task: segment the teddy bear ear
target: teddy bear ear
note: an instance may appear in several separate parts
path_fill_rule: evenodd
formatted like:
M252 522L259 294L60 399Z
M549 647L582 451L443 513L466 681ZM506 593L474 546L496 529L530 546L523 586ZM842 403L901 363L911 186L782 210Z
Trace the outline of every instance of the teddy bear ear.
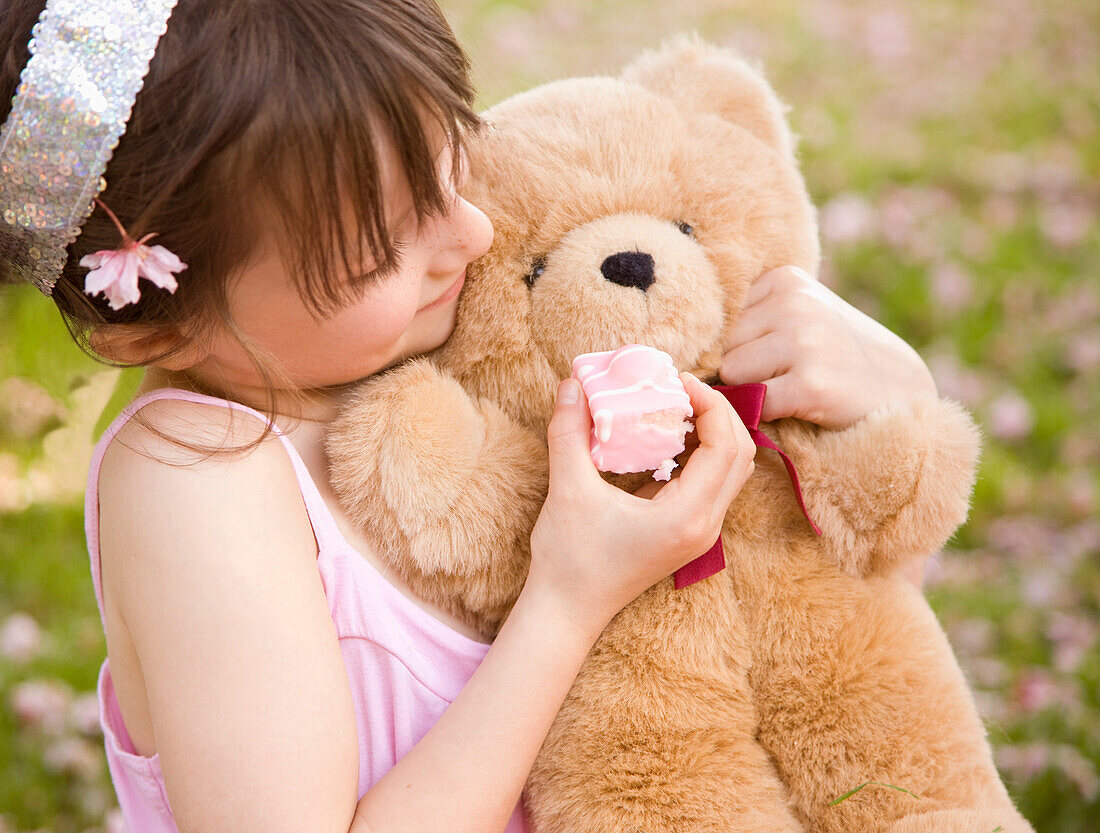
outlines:
M785 155L793 155L793 140L785 116L787 108L778 98L759 70L732 51L707 43L696 35L681 35L667 42L660 49L643 53L623 70L621 77L669 98L682 108L714 113L746 130Z

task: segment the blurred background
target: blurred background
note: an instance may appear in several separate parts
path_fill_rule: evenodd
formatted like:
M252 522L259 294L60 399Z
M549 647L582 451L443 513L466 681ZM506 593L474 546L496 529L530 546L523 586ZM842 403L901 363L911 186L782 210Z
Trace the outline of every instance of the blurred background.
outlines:
M449 1L443 7L472 58L483 107L545 79L611 72L670 33L693 30L758 60L790 109L809 190L818 205L826 260L821 280L911 342L929 362L942 393L968 404L986 431L985 448L970 521L928 569L927 591L972 684L1009 791L1039 831L1073 833L1100 830L1100 178L1100 5L1094 0L678 0ZM93 440L136 387L138 376L98 365L76 350L50 302L27 287L0 293L0 831L120 831L121 827L105 766L94 701L95 674L105 653L83 539L81 494Z

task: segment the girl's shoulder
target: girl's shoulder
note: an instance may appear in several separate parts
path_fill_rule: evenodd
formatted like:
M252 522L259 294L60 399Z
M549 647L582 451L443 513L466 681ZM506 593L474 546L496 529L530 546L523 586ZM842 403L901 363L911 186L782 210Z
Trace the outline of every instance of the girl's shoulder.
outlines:
M97 490L99 547L105 586L113 581L128 583L140 573L181 569L176 560L215 560L224 567L235 561L237 570L264 569L265 544L274 538L292 545L304 563L316 559L316 543L295 468L278 436L265 430L265 424L256 416L216 404L163 397L145 403L107 440L95 483L88 487ZM147 563L138 574L129 569L137 558ZM115 560L126 560L127 570L116 570Z
M266 422L255 412L214 397L197 396L188 392L161 388L135 397L109 431L110 436L104 459L122 447L168 466L224 465L245 457L265 444L275 448L280 444L272 431L265 432Z
M221 517L234 507L263 505L271 517L296 518L299 525L309 526L296 471L279 436L255 413L218 400L196 401L172 396L137 400L126 410L123 423L106 439L97 479L101 514L113 509L161 507L161 513L140 515L154 520L175 509L201 519L200 510L210 510Z

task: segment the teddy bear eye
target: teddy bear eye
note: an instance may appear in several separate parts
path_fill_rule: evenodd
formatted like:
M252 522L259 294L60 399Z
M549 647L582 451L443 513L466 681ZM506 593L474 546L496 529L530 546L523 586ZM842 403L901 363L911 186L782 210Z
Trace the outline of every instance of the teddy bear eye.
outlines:
M693 236L695 232L694 227L689 224L682 221L678 223L678 228L680 232L684 234L689 236Z
M546 268L546 259L543 257L538 257L533 262L531 271L525 275L524 280L528 287L533 287L538 278L543 274Z

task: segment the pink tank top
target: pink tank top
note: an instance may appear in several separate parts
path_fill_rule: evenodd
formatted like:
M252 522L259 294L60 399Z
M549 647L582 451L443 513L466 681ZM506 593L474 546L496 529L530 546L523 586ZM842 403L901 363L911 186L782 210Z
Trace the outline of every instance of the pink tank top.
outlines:
M341 535L308 470L289 440L277 428L273 428L292 462L318 545L317 565L339 640L355 710L359 757L358 794L360 798L419 741L463 688L490 647L451 630L388 583ZM158 755L147 757L137 755L122 719L111 678L109 660L104 660L98 677L97 694L108 764L125 824L131 833L178 833L168 799ZM103 620L98 531L98 477L104 453L117 432L141 407L156 399L181 399L197 403L219 405L266 420L259 412L230 401L174 389L158 389L133 401L108 428L94 450L86 493L85 524L96 600ZM517 806L505 833L523 833L528 830L521 806Z

